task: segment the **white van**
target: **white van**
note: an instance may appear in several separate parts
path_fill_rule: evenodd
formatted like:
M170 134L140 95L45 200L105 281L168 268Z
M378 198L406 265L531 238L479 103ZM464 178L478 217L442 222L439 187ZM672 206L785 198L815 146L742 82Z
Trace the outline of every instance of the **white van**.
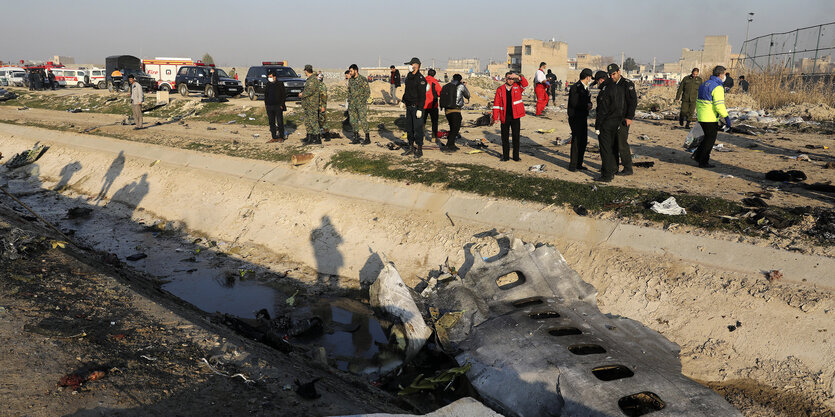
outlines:
M106 86L106 77L105 70L93 67L95 68L87 69L85 70L87 75L84 80L85 84L92 87L99 89L104 89Z
M55 79L58 85L64 87L85 87L85 79L86 73L84 70L80 70L63 68L51 68L51 70L55 76Z
M25 86L25 79L27 75L23 68L15 67L0 67L0 85L15 86Z

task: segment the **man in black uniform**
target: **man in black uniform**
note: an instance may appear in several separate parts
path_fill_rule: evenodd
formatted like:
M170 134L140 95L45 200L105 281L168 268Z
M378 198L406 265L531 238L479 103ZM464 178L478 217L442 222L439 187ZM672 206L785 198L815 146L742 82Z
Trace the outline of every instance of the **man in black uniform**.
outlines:
M617 169L616 146L619 125L624 121L625 113L625 100L622 89L618 88L617 84L602 71L598 71L594 76L600 87L600 91L597 97L597 109L595 125L595 129L598 133L601 162L601 175L594 181L611 182Z
M404 156L413 154L416 159L422 157L422 147L424 139L424 121L422 117L426 98L427 87L427 83L424 77L420 72L421 61L415 57L405 64L411 65L411 70L406 78L404 92L402 100L406 107L406 116L408 145L402 154Z
M285 104L286 92L283 82L277 81L277 75L273 72L268 73L268 82L264 88L264 100L266 112L268 119L271 135L271 139L266 143L280 143L285 141L285 133L283 121L283 111L286 110ZM277 136L277 129L279 134Z
M583 160L588 140L588 124L587 120L589 112L592 107L591 96L588 88L592 81L592 73L591 69L586 68L581 71L579 81L570 87L567 110L569 123L571 130L571 143L569 171L586 170L586 168L583 164Z
M557 78L555 74L549 69L546 75L546 78L549 84L548 93L554 105L556 105Z
M209 72L210 70L209 82L212 89L214 93L213 97L217 98L219 95L219 77L217 72L214 67L210 67Z
M634 83L621 75L618 65L613 63L606 68L609 76L614 83L622 92L625 110L624 115L624 119L618 128L616 146L616 175L632 175L633 173L631 150L627 142L628 138L629 128L632 124L637 106L637 94L635 88ZM623 165L623 170L617 173L617 165Z

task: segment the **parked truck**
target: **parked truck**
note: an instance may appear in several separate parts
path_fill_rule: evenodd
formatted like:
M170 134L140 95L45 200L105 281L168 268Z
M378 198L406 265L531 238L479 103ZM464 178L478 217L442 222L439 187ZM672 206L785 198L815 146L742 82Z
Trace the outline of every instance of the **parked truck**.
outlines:
M147 74L155 80L157 89L163 91L176 91L176 86L175 79L180 68L183 66L195 65L191 58L179 58L157 57L153 59L146 59L142 61L142 67Z
M147 91L152 91L156 89L156 81L142 70L141 60L135 56L125 55L114 55L106 58L106 84L109 91L127 90L127 76L133 75L138 83Z

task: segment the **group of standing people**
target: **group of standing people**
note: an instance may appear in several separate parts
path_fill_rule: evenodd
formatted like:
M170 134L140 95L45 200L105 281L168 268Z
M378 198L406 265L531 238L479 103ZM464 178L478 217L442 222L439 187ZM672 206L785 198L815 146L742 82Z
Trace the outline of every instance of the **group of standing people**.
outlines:
M55 76L51 69L29 69L27 74L28 86L30 91L39 91L48 89L55 90L58 84Z

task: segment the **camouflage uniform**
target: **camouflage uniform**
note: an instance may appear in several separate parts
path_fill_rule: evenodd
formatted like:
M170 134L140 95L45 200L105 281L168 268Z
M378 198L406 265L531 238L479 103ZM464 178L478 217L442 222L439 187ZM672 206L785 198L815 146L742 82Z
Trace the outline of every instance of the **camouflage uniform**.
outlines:
M308 135L315 135L319 134L319 120L320 96L319 81L316 74L313 74L307 78L301 95L301 102L305 128Z
M328 93L326 85L323 81L319 81L319 99L320 101L318 115L318 122L321 134L325 134L327 131L327 107ZM321 108L325 108L324 112Z
M359 132L360 128L366 134L370 133L367 120L367 115L368 99L370 96L370 90L367 79L357 74L357 77L349 78L348 89L348 110L350 123L354 132Z

